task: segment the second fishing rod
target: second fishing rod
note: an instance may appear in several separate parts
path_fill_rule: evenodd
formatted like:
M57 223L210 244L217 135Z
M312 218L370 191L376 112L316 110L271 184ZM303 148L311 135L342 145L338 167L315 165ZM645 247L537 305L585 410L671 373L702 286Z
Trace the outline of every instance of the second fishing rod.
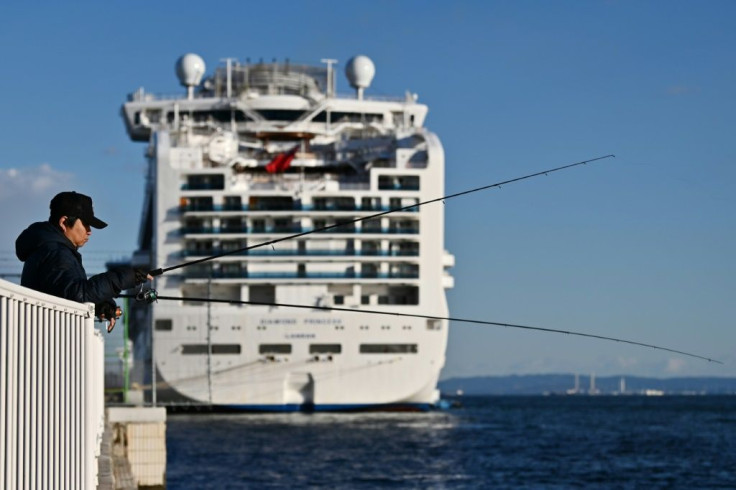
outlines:
M429 204L443 202L458 197L485 190L497 188L517 182L551 174L575 167L614 157L616 156L612 154L601 156L544 170L521 176L439 197L403 207L398 207L385 211L322 227L296 233L249 246L214 254L198 259L163 268L154 269L148 273L152 276L158 276L174 270L210 261L221 257L239 254L256 249L295 239L308 235L346 227L353 224L378 218L394 213L412 211Z
M326 311L334 311L378 315L385 315L412 318L418 318L512 328L571 335L624 343L666 351L711 362L720 363L720 361L701 355L642 342L614 337L568 330L464 318L382 311L362 308L357 309L334 306L326 306L269 302L248 301L208 297L166 296L159 296L155 289L142 289L135 295L124 295L140 302L152 303L159 300L180 301L194 301L200 303L224 303L234 305L243 305L277 307ZM607 155L577 162L474 188L402 207L396 208L328 226L293 234L254 245L212 255L176 265L151 271L151 275L157 276L170 271L202 263L226 256L237 254L316 233L332 230L359 222L374 219L398 212L414 210L421 206L445 201L457 197L494 188L532 178L546 175L574 167L613 157L615 155Z

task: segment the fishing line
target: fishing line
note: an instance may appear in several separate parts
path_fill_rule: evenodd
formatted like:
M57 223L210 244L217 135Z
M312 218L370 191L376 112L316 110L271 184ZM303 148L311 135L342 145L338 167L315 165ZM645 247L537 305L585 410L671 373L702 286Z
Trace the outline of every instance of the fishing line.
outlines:
M612 337L566 330L507 323L451 317L444 317L429 315L412 314L365 309L353 309L349 308L281 303L262 302L191 297L155 296L159 300L167 300L200 302L223 303L235 305L245 305L279 307L302 309L359 313L438 320L485 325L564 334L622 343L660 350L721 364L724 362L703 356L656 345ZM120 295L120 297L134 298L134 295Z
M258 302L251 301L188 297L159 296L155 290L145 290L141 289L136 295L121 295L120 297L135 298L137 301L151 303L158 300L188 301L276 307L384 315L456 322L564 334L622 343L664 351L720 364L724 362L696 354L651 344L636 341L574 331L507 323L451 317L445 317L373 310L280 303ZM148 272L154 277L173 270L213 260L222 257L270 245L300 237L384 216L393 213L405 211L436 202L445 204L446 200L484 190L495 188L500 188L504 185L520 181L613 157L613 154L602 156L530 174L496 183L467 190L407 206L397 208L348 221L286 236L254 245L217 254L165 268L161 268Z
M192 265L198 264L218 258L243 252L312 234L380 217L393 213L410 210L424 205L442 201L476 192L493 188L543 175L548 175L555 172L609 158L616 156L612 154L602 156L546 170L496 183L475 188L411 205L393 209L348 221L342 222L268 241L258 244L213 255L165 268L161 268L148 272L152 276L158 276L167 272Z

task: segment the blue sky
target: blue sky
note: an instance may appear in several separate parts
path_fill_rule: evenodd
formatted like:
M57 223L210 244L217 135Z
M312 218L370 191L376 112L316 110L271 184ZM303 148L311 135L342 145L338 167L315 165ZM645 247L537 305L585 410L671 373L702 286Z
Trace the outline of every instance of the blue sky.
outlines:
M259 3L220 1L215 7L201 2L3 2L0 6L0 53L4 66L0 84L0 203L4 224L0 232L0 273L17 267L12 253L15 236L30 222L46 218L49 199L59 190L75 189L94 196L96 211L112 225L96 233L83 251L89 268L133 250L137 239L144 183L144 144L129 142L118 110L128 94L141 86L155 93L181 93L174 72L174 61L186 51L200 54L211 71L224 57L319 63L320 58L337 58L340 70L355 53L371 56L378 70L369 94L398 96L411 89L430 109L427 124L445 144L447 194L610 153L617 158L446 202L446 248L456 256L455 288L448 293L452 316L573 330L667 346L724 360L723 366L642 348L568 336L453 324L444 377L465 375L564 372L666 376L703 375L736 376L736 273L735 164L736 2L612 1L425 2L409 1L336 2L330 1ZM345 77L338 77L338 91L349 90Z

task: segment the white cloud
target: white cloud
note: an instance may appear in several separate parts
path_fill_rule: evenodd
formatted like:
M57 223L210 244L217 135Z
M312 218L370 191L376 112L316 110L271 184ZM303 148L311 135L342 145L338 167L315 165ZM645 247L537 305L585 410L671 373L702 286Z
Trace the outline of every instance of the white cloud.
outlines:
M679 96L691 94L698 93L700 92L700 88L695 86L681 85L674 85L667 87L666 92L668 95L675 96Z
M12 199L16 200L43 198L48 201L55 193L66 189L74 180L72 173L55 170L47 162L34 167L0 169L0 201Z
M74 190L76 180L73 174L54 169L51 165L45 163L36 166L26 167L0 168L0 206L3 210L4 227L0 227L0 250L9 253L13 250L16 237L24 229L33 222L47 220L49 215L49 202L56 193L67 190Z
M631 357L618 356L615 361L616 367L624 369L630 369L639 366L639 361L637 358Z
M665 369L668 374L677 374L683 372L688 363L683 359L677 358L670 358L667 363L666 369Z

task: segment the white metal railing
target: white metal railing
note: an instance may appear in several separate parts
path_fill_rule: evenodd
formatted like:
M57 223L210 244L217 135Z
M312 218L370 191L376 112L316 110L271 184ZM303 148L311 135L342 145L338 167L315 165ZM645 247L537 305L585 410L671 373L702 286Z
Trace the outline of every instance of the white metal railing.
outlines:
M142 87L135 92L129 93L127 99L130 102L171 101L187 101L187 92L175 93L157 93L145 92ZM383 95L372 94L368 95L364 95L363 100L381 102L415 103L413 100L407 100L407 96ZM356 100L356 93L337 93L330 98L348 100ZM195 99L220 99L224 96L214 96L210 94L203 95L199 94L195 94Z
M104 423L104 342L100 333L94 330L94 306L60 299L0 280L0 489L94 489L97 484L97 460Z

